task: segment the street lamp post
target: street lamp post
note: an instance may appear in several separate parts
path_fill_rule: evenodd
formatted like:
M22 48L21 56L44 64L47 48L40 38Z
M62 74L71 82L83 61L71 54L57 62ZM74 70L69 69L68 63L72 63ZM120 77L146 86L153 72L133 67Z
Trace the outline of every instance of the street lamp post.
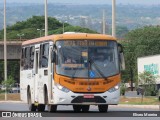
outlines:
M24 34L23 34L17 34L18 37L20 37L20 42L22 38L23 35L24 37Z
M45 36L49 35L48 34L48 19L47 6L47 0L45 0Z
M112 0L112 36L116 37L116 21L115 23L116 19L116 0Z
M7 42L6 35L6 0L4 0L4 80L7 81L7 49L6 40ZM7 100L7 89L5 85L5 100Z
M40 38L42 35L42 31L46 30L44 29L37 29L37 31L40 31Z
M102 23L102 33L105 34L106 34L106 19L105 10L103 10L103 14Z
M63 24L63 32L64 34L64 29L65 25L64 27L64 21Z

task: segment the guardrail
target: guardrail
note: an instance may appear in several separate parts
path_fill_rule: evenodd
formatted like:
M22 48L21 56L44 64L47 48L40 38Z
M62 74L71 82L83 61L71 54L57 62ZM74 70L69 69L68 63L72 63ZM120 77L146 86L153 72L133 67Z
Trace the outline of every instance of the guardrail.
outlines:
M9 45L21 45L23 41L7 41L6 44ZM4 42L2 41L0 41L0 45L4 45Z
M20 39L22 40L18 39L7 39L7 41L25 41L29 39ZM4 41L4 39L0 39L0 43L2 41Z

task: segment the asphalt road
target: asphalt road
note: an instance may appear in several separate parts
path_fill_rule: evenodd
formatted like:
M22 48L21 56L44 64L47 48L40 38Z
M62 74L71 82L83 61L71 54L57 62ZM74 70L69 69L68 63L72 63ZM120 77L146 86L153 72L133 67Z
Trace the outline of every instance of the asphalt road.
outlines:
M148 113L154 113L156 114L157 112L160 113L159 109L152 107L153 108L145 107L126 106L124 105L111 105L110 107L109 105L108 112L106 113L99 113L98 108L97 106L92 106L90 107L90 111L86 113L75 113L73 110L72 106L58 106L57 112L55 113L49 113L46 108L45 112L40 113L38 112L39 114L42 114L42 118L36 118L32 117L28 118L24 118L22 119L33 120L82 120L80 119L87 120L108 120L106 119L113 120L117 119L120 120L151 120L149 119L159 120L159 117L133 117L133 113L143 114L147 112L145 111L148 111ZM23 103L15 102L0 102L0 111L2 112L7 111L11 111L16 113L16 111L20 113L29 113L27 104ZM0 120L9 120L7 119L16 120L20 120L23 118L11 117L13 118L8 118L0 117ZM51 117L48 117L49 116Z
M0 105L0 111L29 111L28 109L28 105L26 103L10 102L1 102ZM124 106L118 105L119 106L115 105L109 105L108 112L121 111L158 111L158 109L156 108L148 108L148 109L141 107L137 107L122 105ZM57 112L73 112L73 109L71 105L67 106L63 106L59 105L57 109ZM98 107L93 105L90 106L90 111L88 112L98 112ZM47 107L46 110L47 112Z

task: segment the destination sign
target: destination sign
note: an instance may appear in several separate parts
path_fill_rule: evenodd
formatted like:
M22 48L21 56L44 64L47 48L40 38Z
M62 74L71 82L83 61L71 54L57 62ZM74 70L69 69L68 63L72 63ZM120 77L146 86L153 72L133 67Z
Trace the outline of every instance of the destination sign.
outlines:
M107 46L107 41L87 41L83 40L85 41L63 41L65 47L66 46Z

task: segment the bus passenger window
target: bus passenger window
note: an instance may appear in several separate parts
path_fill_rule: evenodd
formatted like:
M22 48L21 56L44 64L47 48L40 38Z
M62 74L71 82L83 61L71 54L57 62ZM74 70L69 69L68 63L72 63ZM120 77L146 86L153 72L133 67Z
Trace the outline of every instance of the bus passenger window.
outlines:
M30 50L28 46L27 48L25 48L24 63L24 70L27 70L29 67L29 61L30 57L29 54Z
M30 49L30 66L28 66L32 69L33 68L34 58L34 53L35 49L36 48L32 47Z
M25 69L24 68L24 52L25 54L24 50L25 52L24 48L22 48L21 55L21 70Z
M40 62L39 67L42 68L47 68L48 67L48 63L49 51L49 44L47 43L48 44L44 44L40 46Z
M27 48L25 48L24 57L24 70L28 69L27 68Z

